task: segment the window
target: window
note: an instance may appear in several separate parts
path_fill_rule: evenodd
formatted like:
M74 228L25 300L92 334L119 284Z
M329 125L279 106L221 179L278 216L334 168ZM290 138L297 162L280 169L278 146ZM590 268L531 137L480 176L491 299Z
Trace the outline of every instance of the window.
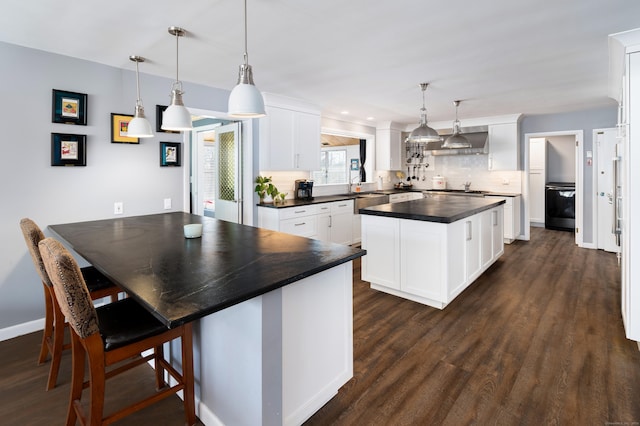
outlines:
M323 148L321 151L321 157L320 161L321 167L321 171L312 171L312 180L317 184L343 184L348 182L348 174L347 149L329 149Z

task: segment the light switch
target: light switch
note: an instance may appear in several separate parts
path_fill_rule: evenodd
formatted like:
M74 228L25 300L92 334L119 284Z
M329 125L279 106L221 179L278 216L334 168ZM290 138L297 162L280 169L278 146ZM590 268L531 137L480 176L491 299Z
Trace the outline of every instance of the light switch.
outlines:
M165 198L164 201L164 209L171 209L172 207L172 203L170 198Z

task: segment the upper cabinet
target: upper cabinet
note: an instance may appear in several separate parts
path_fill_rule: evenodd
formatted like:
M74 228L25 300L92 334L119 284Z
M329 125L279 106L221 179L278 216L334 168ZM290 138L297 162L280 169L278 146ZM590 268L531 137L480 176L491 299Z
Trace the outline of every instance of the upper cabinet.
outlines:
M495 124L488 126L489 150L489 157L488 168L493 171L504 170L519 170L520 149L520 145L518 141L518 125L516 121L512 123Z
M376 170L398 170L402 169L402 152L403 144L401 138L401 128L396 123L390 122L383 122L378 125L376 129L376 140L375 144L376 160Z
M307 171L320 169L320 111L317 107L302 101L270 94L264 94L265 101L266 117L260 119L260 170L294 170Z

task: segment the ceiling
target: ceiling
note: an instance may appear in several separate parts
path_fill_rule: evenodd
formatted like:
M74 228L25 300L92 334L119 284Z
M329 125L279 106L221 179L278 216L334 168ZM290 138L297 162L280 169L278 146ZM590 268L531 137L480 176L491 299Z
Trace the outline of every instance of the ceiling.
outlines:
M248 54L259 90L307 100L321 106L324 116L342 118L341 111L348 111L347 120L365 123L368 116L373 122L392 121L409 124L418 123L422 98L418 83L430 82L425 96L429 121L452 120L454 115L453 100L462 100L458 113L464 127L464 118L520 113L527 114L558 113L614 105L607 95L608 50L607 35L640 27L640 2L636 0L448 0L401 0L393 2L372 2L368 0L248 0ZM243 2L238 0L191 0L184 2L160 0L114 0L99 2L76 0L57 2L49 0L3 0L0 22L0 41L58 53L130 70L136 69L128 55L140 55L148 59L140 66L141 72L175 79L175 40L166 30L173 25L187 29L187 36L180 39L180 79L230 90L236 84L238 68L243 59ZM141 81L144 99L144 74ZM185 105L190 103L186 92Z

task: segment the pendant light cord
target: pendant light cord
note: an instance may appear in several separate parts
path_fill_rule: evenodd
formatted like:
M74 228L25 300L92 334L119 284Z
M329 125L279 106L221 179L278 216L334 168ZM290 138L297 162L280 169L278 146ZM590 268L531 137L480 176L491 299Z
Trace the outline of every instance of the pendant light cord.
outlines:
M247 14L247 0L244 0L244 65L248 65L248 33Z
M176 37L176 82L179 82L179 34L177 31L175 35Z
M136 105L140 105L142 104L140 95L139 80L139 63L136 59L135 64L136 62L136 80L137 96Z

